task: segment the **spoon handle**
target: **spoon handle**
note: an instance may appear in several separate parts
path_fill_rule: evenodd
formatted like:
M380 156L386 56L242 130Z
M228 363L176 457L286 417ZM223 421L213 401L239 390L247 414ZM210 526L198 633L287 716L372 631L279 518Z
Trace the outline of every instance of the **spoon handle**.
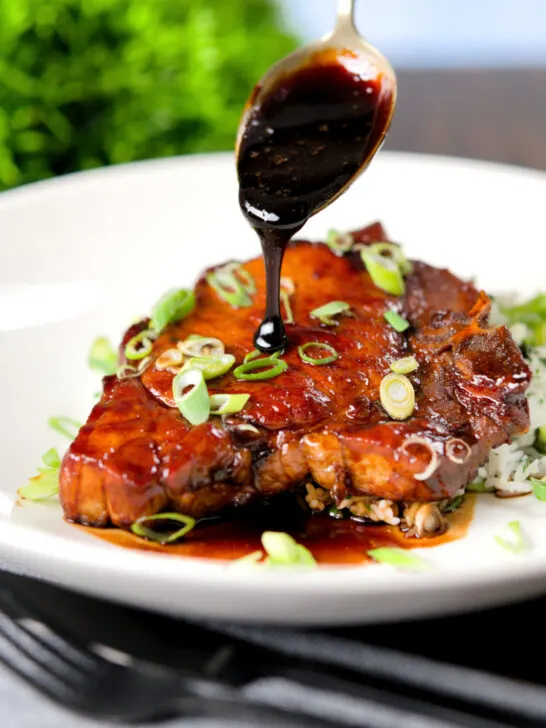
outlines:
M355 0L337 0L337 7L336 16L337 14L336 30L344 28L354 30L354 19L353 21Z

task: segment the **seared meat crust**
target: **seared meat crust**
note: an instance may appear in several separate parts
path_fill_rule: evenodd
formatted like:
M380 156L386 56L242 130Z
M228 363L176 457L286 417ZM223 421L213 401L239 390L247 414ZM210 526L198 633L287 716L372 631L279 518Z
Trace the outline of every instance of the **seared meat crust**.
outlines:
M355 252L338 258L326 245L297 241L288 246L282 273L294 281L296 291L291 300L296 325L287 325L290 346L284 357L290 368L277 378L256 382L237 382L231 373L208 382L210 392L251 394L243 413L223 419L214 417L201 426L190 427L175 407L171 392L173 372L149 366L140 379L104 378L104 393L62 461L61 497L66 519L86 524L127 526L141 516L167 509L202 517L298 486L308 477L331 492L337 503L350 496L369 495L396 500L433 501L451 497L471 480L490 450L529 428L526 392L531 374L507 329L488 327L489 298L448 272L415 261L403 298L389 296L374 285ZM261 257L243 264L258 286L251 308L234 309L224 303L201 277L196 286L197 307L186 319L167 328L154 344L153 359L191 334L220 337L239 364L253 347L252 338L265 307L265 281ZM379 385L393 361L411 354L419 361L419 370L409 375L416 390L416 408L410 420L393 422L379 404ZM296 347L311 340L331 344L341 356L334 364L314 367L301 361ZM309 312L329 301L342 299L351 305L352 315L339 317L338 326L322 326ZM446 446L453 437L463 439L471 449L465 463L456 463L446 456ZM431 461L430 449L417 445L403 447L409 437L425 438L436 453L438 465L426 480L417 479ZM397 333L383 318L391 307L411 322L410 335ZM358 244L388 239L380 224L352 233ZM146 320L127 331L120 352L130 337L148 325ZM258 433L238 429L241 422L255 425Z

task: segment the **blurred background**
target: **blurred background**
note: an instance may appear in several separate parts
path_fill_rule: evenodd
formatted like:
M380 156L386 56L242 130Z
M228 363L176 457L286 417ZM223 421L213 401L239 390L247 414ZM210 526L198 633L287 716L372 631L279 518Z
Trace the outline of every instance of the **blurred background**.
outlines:
M0 0L0 189L82 169L177 154L232 149L241 108L253 84L272 63L305 40L318 37L333 26L336 0ZM356 23L363 34L389 57L399 73L400 99L387 148L471 156L546 168L546 0L380 0L359 0Z

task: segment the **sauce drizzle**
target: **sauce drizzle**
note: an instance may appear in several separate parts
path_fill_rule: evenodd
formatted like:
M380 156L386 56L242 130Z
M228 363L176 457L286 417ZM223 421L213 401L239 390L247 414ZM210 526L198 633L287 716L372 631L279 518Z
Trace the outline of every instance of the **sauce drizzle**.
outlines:
M392 112L392 91L383 86L381 77L373 77L373 68L358 69L354 55L347 51L328 49L314 55L308 64L283 77L259 103L253 103L260 89L251 98L245 117L246 125L240 140L238 152L239 201L241 210L260 238L266 267L267 297L265 317L255 336L255 346L267 354L286 347L287 339L280 313L279 282L284 251L290 239L312 215L339 196L370 160L384 138Z

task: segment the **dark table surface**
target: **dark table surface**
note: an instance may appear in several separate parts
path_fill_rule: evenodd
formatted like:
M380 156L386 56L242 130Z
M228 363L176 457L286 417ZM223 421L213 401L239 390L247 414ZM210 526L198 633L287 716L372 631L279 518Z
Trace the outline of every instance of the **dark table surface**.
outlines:
M399 100L391 131L385 145L385 149L470 157L546 169L546 68L510 70L403 70L398 72L399 88Z

